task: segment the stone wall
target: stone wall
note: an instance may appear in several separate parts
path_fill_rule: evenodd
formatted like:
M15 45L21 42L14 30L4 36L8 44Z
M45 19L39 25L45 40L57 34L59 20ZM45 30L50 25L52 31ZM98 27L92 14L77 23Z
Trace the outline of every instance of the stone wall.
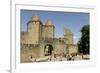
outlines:
M20 54L21 58L21 63L27 62L31 61L29 59L29 56L32 56L34 58L40 57L40 50L39 45L30 45L26 44L22 46L20 47L22 47L21 50L21 56Z
M77 54L78 52L78 46L73 44L71 45L69 45L68 49L69 47L69 54Z
M44 50L46 45L48 44L52 46L53 48L53 53L51 54L55 54L60 55L67 54L65 55L70 54L76 53L78 52L78 48L76 44L75 46L73 43L73 34L69 29L65 29L64 32L64 37L60 38L55 38L55 28L51 21L49 21L45 24L47 25L43 25L43 24L39 19L37 16L33 16L31 20L28 22L27 27L27 31L25 32L21 32L21 56L20 54L21 58L21 63L28 62L29 62L29 57L32 56L34 58L43 57L45 56L45 52Z
M66 48L67 50L67 45L65 44L63 40L59 39L55 39L54 44L54 54L63 55L61 54L66 54L67 52L67 51Z

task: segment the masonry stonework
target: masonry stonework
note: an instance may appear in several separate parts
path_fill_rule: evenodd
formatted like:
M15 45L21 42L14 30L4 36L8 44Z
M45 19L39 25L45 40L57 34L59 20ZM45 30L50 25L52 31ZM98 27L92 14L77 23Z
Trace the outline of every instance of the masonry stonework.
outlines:
M27 24L27 31L25 32L21 32L21 62L29 62L29 57L30 55L35 58L43 57L53 55L64 55L73 54L77 53L78 48L76 47L78 46L73 43L74 42L73 38L73 34L69 29L65 28L64 29L64 37L60 38L56 38L55 35L55 29L56 29L52 21L51 20L47 20L47 22L45 23L42 22L38 16L32 16L30 20Z

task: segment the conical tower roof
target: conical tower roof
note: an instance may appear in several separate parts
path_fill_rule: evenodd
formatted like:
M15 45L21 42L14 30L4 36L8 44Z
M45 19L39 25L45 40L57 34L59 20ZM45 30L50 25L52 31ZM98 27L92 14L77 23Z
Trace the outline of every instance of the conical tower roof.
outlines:
M64 35L70 35L68 34L72 35L73 35L73 34L70 29L69 29L65 27L64 28Z
M48 20L47 21L45 25L53 25L52 21L50 19Z
M36 15L35 15L31 17L31 20L34 21L39 21L41 19Z

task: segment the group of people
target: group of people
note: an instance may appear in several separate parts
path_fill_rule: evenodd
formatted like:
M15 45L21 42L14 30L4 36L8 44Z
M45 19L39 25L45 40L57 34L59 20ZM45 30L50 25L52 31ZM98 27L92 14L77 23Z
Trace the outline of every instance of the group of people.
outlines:
M69 61L80 60L84 57L76 54L72 55L67 54L69 55L67 55L63 54L65 55L61 55L53 54L55 55L51 55L40 58L34 58L31 54L29 57L29 61L32 62L43 62L56 61Z

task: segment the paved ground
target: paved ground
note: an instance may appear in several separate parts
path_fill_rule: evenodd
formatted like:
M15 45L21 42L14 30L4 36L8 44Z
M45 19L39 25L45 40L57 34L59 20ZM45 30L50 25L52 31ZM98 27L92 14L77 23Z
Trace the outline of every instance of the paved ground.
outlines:
M65 57L59 56L55 58L53 57L55 56L47 56L40 58L34 58L30 59L30 62L43 62L56 61L69 61L82 60L89 60L89 55L85 55L81 56L82 55L78 55L73 57L72 56L68 57Z

